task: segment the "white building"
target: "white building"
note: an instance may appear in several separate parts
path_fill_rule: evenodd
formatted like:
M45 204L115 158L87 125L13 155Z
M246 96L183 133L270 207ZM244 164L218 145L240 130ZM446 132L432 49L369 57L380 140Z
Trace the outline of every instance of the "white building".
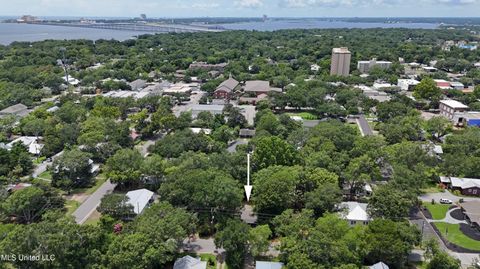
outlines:
M348 221L351 226L360 225L366 225L372 220L367 211L367 206L369 205L365 203L351 202L342 202L340 205L340 209L342 210L341 215L341 217Z
M463 83L459 82L450 82L451 87L458 90L462 90L466 88L465 87Z
M146 207L151 203L153 202L154 194L154 193L146 189L140 189L138 190L130 191L125 195L130 199L126 202L128 203L134 207L134 213L139 214L141 214Z
M173 269L206 269L207 267L207 262L205 261L201 261L200 258L196 258L189 256L185 256L181 258L180 258L175 261Z
M392 63L393 62L387 61L377 61L377 59L375 58L369 61L359 61L357 64L357 69L362 73L369 73L370 70L374 67L376 67L382 69L388 69L391 67Z
M2 147L10 151L12 149L14 144L18 142L20 142L27 147L29 153L35 155L39 155L45 144L41 144L37 142L42 138L40 137L28 136L24 136L18 138L7 144Z
M412 91L416 85L418 85L420 82L414 79L398 79L397 86L403 91Z
M77 79L76 79L69 75L67 80L67 76L63 76L62 79L66 82L70 84L71 85L76 86L81 82Z
M320 66L316 64L312 64L310 68L312 70L310 71L318 72L320 70Z
M444 100L440 101L439 110L440 108L440 114L446 117L451 120L453 120L455 113L461 113L466 111L470 108L469 107L457 101L453 100Z

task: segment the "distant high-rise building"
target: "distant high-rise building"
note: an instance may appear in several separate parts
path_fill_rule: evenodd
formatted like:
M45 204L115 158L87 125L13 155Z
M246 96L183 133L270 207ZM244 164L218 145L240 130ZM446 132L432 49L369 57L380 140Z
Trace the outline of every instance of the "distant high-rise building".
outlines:
M348 76L350 71L351 53L346 47L343 47L339 48L334 48L332 51L331 68L331 70L330 74L333 75L344 76Z
M140 15L141 19L146 20L147 18L146 14L142 14Z
M264 22L268 20L268 16L264 14L262 18Z

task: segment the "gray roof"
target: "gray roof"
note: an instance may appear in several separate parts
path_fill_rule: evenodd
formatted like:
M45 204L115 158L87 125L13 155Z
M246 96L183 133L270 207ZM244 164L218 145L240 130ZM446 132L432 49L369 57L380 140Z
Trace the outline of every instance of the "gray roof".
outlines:
M206 269L207 267L207 262L203 261L202 261L198 258L194 258L190 256L185 256L175 261L173 269Z
M279 262L270 262L260 261L256 261L256 269L281 269L283 267L283 263Z
M13 105L4 109L0 111L0 114L17 114L22 112L28 109L28 107L20 103L19 104Z
M129 83L130 87L134 90L145 87L146 81L141 79L138 79Z
M236 80L232 78L229 78L221 83L216 89L216 91L219 90L224 90L228 92L230 92L234 90L239 84L240 83Z
M255 136L256 131L255 130L245 129L240 129L239 134L241 136L247 136L251 137Z
M262 81L257 80L253 81L246 81L244 90L246 91L244 92L266 92L270 91L270 85L268 81Z
M381 262L377 263L369 267L371 269L389 269L389 268L385 263Z

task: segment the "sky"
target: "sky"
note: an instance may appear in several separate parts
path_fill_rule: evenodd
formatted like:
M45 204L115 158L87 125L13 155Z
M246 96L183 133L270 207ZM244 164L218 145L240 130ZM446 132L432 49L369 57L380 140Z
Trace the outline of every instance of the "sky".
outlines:
M138 17L142 12L153 18L178 17L258 17L265 14L271 17L470 17L477 17L480 13L480 0L0 0L0 15L8 15L17 16L25 14L41 16L130 17Z

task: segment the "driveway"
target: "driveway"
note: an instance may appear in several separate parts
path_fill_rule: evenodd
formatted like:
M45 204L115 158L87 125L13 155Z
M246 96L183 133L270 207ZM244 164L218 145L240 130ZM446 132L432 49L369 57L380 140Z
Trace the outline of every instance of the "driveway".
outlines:
M102 198L107 194L113 191L117 184L112 183L108 180L100 186L92 195L89 196L85 202L81 204L73 214L75 221L79 224L83 224L88 218L96 209L100 203Z
M41 174L47 170L48 166L51 166L52 164L53 163L46 160L45 161L35 167L33 172L32 175L33 178L36 178ZM51 160L53 160L58 157L62 155L63 154L63 150L52 157L51 156Z
M214 238L210 238L204 239L197 238L195 239L185 239L183 242L183 249L188 252L198 253L199 254L206 253L210 254L219 253L223 253L225 250L221 248L216 247L214 242Z

